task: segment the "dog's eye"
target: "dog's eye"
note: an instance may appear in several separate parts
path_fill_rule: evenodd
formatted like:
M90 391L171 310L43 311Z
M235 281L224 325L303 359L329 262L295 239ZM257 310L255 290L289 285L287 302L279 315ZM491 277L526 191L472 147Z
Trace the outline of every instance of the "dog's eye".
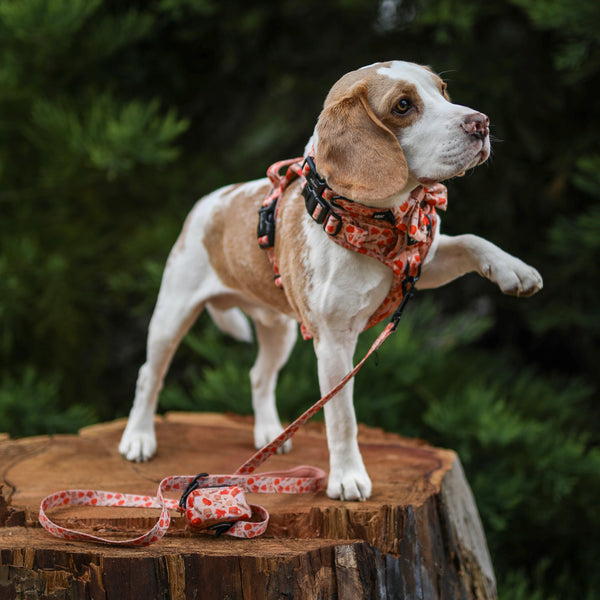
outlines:
M407 113L412 107L410 100L403 98L396 104L393 110L396 113L402 115Z

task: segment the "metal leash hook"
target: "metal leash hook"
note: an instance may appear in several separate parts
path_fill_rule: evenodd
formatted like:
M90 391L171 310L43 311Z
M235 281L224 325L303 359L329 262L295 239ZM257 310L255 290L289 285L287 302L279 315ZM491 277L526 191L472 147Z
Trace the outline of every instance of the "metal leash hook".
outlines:
M391 317L392 328L391 329L393 332L397 327L401 319L404 309L410 298L414 297L415 285L419 278L420 274L420 267L417 275L411 276L407 274L405 279L402 284L403 296L400 304Z

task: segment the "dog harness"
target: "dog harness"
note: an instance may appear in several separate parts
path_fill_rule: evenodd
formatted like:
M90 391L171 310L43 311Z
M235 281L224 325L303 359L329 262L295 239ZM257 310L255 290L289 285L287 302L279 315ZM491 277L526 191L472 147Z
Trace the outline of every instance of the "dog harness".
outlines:
M306 159L300 158L286 160L274 163L266 173L274 186L259 211L259 222L257 232L259 246L266 250L273 268L275 285L283 289L282 277L278 265L274 247L279 201L289 184L296 179L300 178L307 211L313 220L321 225L331 240L347 249L372 257L389 267L394 275L390 291L382 303L369 319L364 329L372 327L392 313L400 305L409 285L419 276L421 266L431 246L438 221L436 209L445 210L447 205L447 189L440 183L430 187L418 186L403 203L388 210L381 210L363 205L336 194L317 173L313 158L309 155ZM302 323L301 328L304 339L310 339L313 335ZM285 174L280 172L287 167Z

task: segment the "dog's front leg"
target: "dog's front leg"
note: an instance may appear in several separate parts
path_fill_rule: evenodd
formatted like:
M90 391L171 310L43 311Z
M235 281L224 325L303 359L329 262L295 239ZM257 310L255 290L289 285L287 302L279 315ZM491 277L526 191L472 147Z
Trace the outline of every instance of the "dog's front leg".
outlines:
M423 289L439 287L467 273L474 271L496 283L503 293L518 296L529 296L540 290L543 286L542 277L536 269L528 265L516 257L507 253L487 240L471 234L463 234L455 237L440 235L438 246L433 259L425 261L420 278L416 288Z
M353 380L350 380L342 390L324 406L324 410L328 444L330 456L330 469L327 492L328 497L345 500L365 500L370 496L372 487L359 450L357 439L357 424L353 404ZM356 342L356 337L349 343L347 334L337 336L333 334L323 335L321 334L315 342L315 350L318 361L318 371L321 393L325 396L352 368L352 359Z

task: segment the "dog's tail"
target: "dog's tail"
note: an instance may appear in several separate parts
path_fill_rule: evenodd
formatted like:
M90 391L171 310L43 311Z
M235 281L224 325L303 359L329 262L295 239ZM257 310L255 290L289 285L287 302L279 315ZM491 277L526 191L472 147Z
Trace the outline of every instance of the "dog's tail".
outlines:
M241 310L237 308L233 308L226 310L221 310L217 309L209 303L206 307L206 309L214 322L220 329L231 336L236 340L249 343L253 341L253 334L248 320Z

